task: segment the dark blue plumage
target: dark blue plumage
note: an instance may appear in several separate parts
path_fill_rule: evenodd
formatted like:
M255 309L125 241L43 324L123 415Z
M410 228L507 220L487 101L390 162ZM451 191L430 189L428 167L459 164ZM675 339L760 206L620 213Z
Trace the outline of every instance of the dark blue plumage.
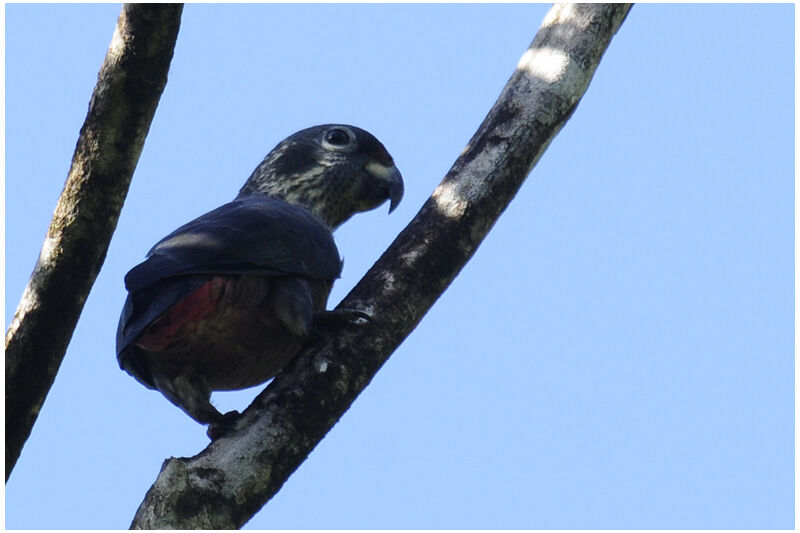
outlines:
M303 207L295 206L276 198L259 195L235 200L199 217L175 230L153 247L147 254L147 260L133 268L125 277L125 285L130 293L121 317L117 341L117 352L121 357L149 325L176 303L210 279L213 274L253 274L276 277L294 275L333 282L341 273L342 263L331 232L325 224ZM153 388L152 380L145 378L145 384Z

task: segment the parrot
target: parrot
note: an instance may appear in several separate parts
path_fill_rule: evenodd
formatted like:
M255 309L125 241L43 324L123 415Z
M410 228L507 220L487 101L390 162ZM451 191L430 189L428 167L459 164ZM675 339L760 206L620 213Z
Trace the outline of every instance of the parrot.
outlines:
M245 182L235 199L179 227L152 247L144 261L131 269L123 279L128 293L121 313L115 342L119 366L144 386L157 391L199 423L208 426L208 435L213 439L226 433L240 414L236 411L222 413L211 404L212 391L244 389L265 383L286 366L310 339L315 321L338 312L325 310L333 283L341 274L343 265L332 232L354 214L371 210L389 200L389 214L397 207L404 193L403 178L383 144L368 131L351 125L327 124L303 129L286 138L270 151Z

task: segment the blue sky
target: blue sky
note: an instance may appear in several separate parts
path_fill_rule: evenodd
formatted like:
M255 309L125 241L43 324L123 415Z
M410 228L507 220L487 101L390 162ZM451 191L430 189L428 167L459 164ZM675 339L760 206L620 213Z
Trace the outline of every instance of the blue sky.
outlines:
M247 528L794 528L794 7L790 5L636 5L615 37L582 102L466 268L325 439ZM113 338L125 294L121 278L157 240L183 223L231 199L268 150L291 132L319 123L342 122L365 127L383 141L405 177L406 198L390 217L384 208L353 218L335 234L346 267L329 300L335 306L415 214L486 115L541 23L550 5L187 5L169 77L104 266L90 295L54 386L5 490L7 528L126 528L166 457L193 455L207 445L204 428L117 368ZM119 5L30 5L6 4L6 326L10 320L42 244L119 10ZM215 396L220 409L243 408L261 388Z

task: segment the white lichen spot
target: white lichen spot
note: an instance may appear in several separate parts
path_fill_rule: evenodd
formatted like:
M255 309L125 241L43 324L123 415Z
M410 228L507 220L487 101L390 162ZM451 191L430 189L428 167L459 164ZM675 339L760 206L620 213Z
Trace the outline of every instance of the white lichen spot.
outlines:
M418 258L421 257L425 248L423 242L416 247L409 250L403 254L401 258L404 263L412 267Z
M319 356L314 359L314 367L317 372L322 373L326 372L330 361L321 356Z
M384 286L390 289L394 287L395 282L395 278L392 272L387 270L381 272L380 275Z

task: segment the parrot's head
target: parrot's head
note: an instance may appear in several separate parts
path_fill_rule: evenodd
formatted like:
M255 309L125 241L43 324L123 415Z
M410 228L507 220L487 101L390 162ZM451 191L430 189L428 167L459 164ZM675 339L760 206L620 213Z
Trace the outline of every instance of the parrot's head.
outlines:
M239 192L239 198L255 194L266 194L307 208L321 219L333 230L354 214L376 208L388 199L390 203L389 212L395 209L403 195L404 187L401 175L383 144L369 132L355 126L328 124L308 128L295 133L278 144L257 167Z

